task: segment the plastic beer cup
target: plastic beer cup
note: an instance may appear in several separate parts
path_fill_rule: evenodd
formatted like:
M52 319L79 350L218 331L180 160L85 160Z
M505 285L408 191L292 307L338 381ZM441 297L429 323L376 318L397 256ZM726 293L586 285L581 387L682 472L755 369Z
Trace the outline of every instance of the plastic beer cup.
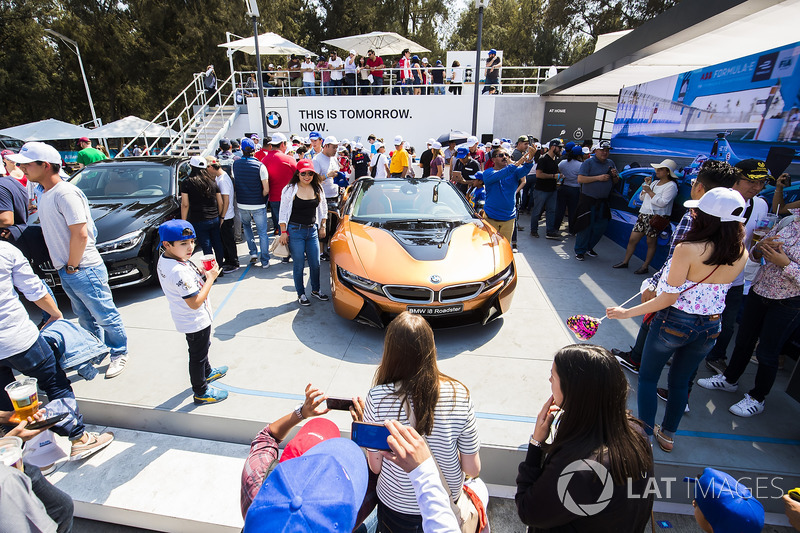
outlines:
M38 410L37 378L25 377L7 385L5 389L11 400L15 411L20 420L26 420L29 416L33 416Z

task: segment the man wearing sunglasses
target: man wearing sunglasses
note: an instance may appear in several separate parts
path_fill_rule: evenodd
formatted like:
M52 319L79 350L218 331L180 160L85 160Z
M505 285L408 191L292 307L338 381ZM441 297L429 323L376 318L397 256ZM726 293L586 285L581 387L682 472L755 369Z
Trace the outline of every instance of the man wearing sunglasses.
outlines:
M483 182L485 186L486 198L484 208L486 220L511 243L517 213L516 208L516 194L525 184L527 175L531 169L535 150L529 149L521 159L512 163L510 154L504 148L499 148L492 151L491 156L494 167L483 171Z
M576 213L576 228L577 233L574 251L577 260L583 261L586 255L593 257L599 255L593 250L602 237L611 218L609 203L609 198L614 185L620 180L614 162L609 159L611 145L610 141L602 141L593 147L594 155L582 163L579 171L578 182L582 186Z

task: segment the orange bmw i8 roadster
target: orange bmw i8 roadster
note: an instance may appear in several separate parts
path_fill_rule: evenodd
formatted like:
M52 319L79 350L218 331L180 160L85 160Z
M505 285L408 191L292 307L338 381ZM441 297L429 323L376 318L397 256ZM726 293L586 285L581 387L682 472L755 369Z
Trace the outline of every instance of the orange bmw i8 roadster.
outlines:
M437 178L417 179L381 179L361 178L349 188L340 212L341 219L330 243L332 290L335 311L342 317L382 328L403 310L422 315L434 325L447 327L475 323L484 324L509 310L517 281L517 275L511 245L497 231L478 216L459 191L448 182Z

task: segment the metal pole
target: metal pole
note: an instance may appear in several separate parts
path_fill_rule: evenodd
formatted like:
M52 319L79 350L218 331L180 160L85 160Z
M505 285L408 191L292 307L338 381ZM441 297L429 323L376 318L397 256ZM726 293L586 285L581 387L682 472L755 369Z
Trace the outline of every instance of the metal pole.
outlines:
M263 90L263 86L262 67L260 58L257 23L257 19L254 15L252 19L255 44L255 52L257 64L257 85L260 104L262 131L261 140L262 138L262 145L266 144L267 140L267 126L265 112L265 106Z
M474 86L473 109L473 117L471 134L476 137L477 133L477 122L480 81L480 61L482 42L482 37L483 15L484 8L481 6L478 10L478 23L477 38L476 61L474 69Z
M228 48L226 52L228 56L231 75L232 92L234 93L234 104L235 102L236 82L234 74L234 66L232 57L234 53L232 49ZM226 30L226 42L229 43L231 42L231 33Z

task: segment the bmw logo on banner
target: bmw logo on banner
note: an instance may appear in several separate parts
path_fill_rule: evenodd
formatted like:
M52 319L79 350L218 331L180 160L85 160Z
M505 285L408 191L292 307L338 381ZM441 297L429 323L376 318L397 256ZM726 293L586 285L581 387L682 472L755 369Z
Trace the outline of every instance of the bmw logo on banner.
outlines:
M278 112L274 111L270 111L266 116L266 120L270 127L276 129L280 127L282 123L282 117Z

